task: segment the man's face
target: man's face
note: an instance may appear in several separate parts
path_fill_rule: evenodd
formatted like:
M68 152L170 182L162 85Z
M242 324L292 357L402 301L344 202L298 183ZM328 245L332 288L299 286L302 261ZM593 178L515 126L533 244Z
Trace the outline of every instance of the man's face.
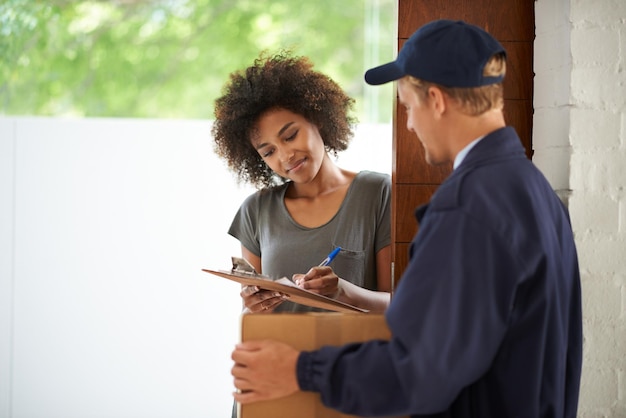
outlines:
M406 79L406 78L398 80L398 95L400 103L405 107L407 116L407 129L416 134L424 149L426 162L432 165L437 165L447 163L449 159L446 154L441 140L438 136L437 121L438 113L433 101L429 96L426 100L421 100L414 86Z

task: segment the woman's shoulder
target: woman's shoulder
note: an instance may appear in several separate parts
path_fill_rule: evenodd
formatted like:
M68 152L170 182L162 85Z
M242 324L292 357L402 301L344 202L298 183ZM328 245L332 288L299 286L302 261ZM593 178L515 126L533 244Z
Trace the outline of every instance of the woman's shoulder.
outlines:
M258 206L265 202L276 200L282 201L285 191L288 186L288 182L283 184L279 185L261 189L249 195L244 201L242 205L247 207L254 206Z
M381 187L385 188L391 186L391 178L389 174L365 170L357 173L355 181L367 187Z

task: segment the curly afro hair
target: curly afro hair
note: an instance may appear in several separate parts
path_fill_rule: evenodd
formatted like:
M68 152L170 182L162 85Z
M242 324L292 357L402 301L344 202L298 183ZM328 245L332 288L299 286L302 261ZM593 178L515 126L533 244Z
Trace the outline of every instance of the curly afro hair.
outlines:
M318 128L326 149L336 156L337 152L345 150L354 133L352 129L357 119L350 115L355 102L329 77L312 69L313 65L307 57L293 57L289 51L282 51L272 56L267 56L264 52L255 60L253 65L244 70L231 73L229 82L223 87L222 96L215 101L215 121L211 131L215 142L214 147L216 153L227 162L229 169L237 175L237 181L249 183L260 189L282 184L285 180L277 176L265 163L251 144L250 139L259 117L269 110L279 108L301 115Z

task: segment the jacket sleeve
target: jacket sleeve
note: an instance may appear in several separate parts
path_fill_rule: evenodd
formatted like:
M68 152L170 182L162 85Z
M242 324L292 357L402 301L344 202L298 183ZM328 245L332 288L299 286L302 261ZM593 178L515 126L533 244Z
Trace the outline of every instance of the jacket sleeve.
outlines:
M487 371L503 338L514 297L517 261L504 238L458 210L429 213L420 227L419 236L412 244L410 261L385 316L392 334L391 342L373 341L341 347L325 347L316 351L302 353L296 368L301 389L320 392L323 403L344 413L364 416L436 413L447 409L462 389L469 385Z

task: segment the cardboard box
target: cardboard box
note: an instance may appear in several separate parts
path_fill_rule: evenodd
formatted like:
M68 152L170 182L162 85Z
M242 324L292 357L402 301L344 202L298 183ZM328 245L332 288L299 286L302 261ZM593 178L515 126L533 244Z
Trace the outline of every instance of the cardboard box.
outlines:
M241 322L241 340L274 339L287 343L300 350L312 350L325 345L341 345L352 342L359 342L374 339L390 339L390 333L383 315L379 314L312 313L296 314L277 313L275 314L243 314ZM238 418L353 418L353 417L325 407L321 402L319 394L311 392L300 392L278 400L259 402L246 405L238 405Z

